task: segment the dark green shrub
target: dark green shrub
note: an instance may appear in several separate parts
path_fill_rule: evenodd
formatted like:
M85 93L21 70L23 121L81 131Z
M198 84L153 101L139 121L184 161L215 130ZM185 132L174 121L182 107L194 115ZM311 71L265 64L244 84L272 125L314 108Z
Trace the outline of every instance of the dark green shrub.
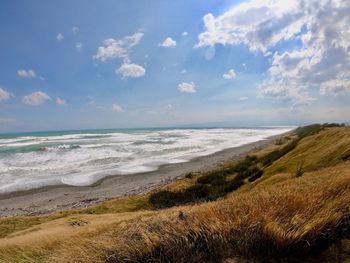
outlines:
M242 172L238 174L235 178L235 180L243 180L254 175L260 171L260 169L255 165L250 167L249 168Z
M164 208L174 206L179 202L180 197L178 193L174 192L166 191L167 190L163 190L151 194L149 198L149 202L151 203L153 207L158 209L160 208Z
M228 193L236 190L244 184L241 180L233 180L229 182L228 182L225 187L224 190L225 193Z
M303 138L309 136L310 136L317 133L323 129L323 126L320 124L313 124L308 126L298 127L295 131L299 138Z
M297 145L299 141L299 139L296 139L289 143L285 146L280 149L273 151L260 158L260 162L265 166L269 166L270 165L275 161L294 149Z
M344 122L343 124L333 123L325 123L323 124L314 124L301 127L298 127L295 131L299 138L305 138L305 137L313 135L321 131L326 128L337 127L343 127L345 126Z
M350 160L350 149L349 151L344 153L341 157L342 160L345 161Z
M322 125L326 128L337 127L345 127L345 123L337 124L339 123L326 123Z
M229 170L231 173L236 172L238 173L243 172L248 169L249 169L250 166L255 163L258 159L256 156L246 156L246 158L238 163L236 165L229 169Z
M190 172L186 174L185 177L185 178L190 179L192 179L194 175L192 172Z
M178 205L195 202L209 200L213 200L213 192L211 188L207 185L198 184L178 192L173 192L165 190L159 191L154 193L149 196L149 201L154 208L158 209L172 207ZM215 196L218 194L214 192Z
M210 195L211 191L210 186L206 185L197 184L195 185L190 187L181 192L180 191L181 198L183 203L192 202L193 202L199 199L205 199Z
M263 171L259 169L259 170L254 173L254 174L249 177L248 181L251 182L252 182L256 180L262 176L263 175Z
M202 176L197 179L197 183L201 184L205 184L218 185L223 184L225 181L225 176L222 174L217 174L211 173L213 174L207 174L209 175Z

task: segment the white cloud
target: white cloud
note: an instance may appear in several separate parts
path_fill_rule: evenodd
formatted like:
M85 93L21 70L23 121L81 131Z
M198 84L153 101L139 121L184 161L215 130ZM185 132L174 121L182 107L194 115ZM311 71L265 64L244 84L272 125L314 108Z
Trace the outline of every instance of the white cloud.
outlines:
M311 102L315 100L314 98L310 96L305 87L301 86L294 82L285 83L285 81L281 79L282 80L267 79L262 82L259 86L260 94L258 94L262 97L267 97L274 100L285 102L290 102L294 106L298 106L307 105Z
M61 33L59 33L56 38L58 41L62 41L64 38L63 34Z
M30 69L30 70L21 69L17 71L18 76L25 78L36 78L37 76L34 70Z
M199 35L199 41L196 47L212 46L216 44L229 45L246 44L252 52L260 51L271 58L271 65L268 71L267 77L259 86L261 96L284 101L288 101L295 105L306 105L315 99L311 97L309 90L314 87L319 88L321 94L330 94L334 95L350 93L350 26L350 1L344 0L296 0L284 1L262 0L251 0L235 6L220 16L215 17L211 14L207 14L204 18L205 31ZM290 41L300 44L289 45L289 49L282 51L275 51L279 44Z
M55 100L56 104L61 106L66 104L66 101L65 100L58 97L56 97L56 102Z
M182 33L182 36L187 36L188 35L188 31L187 33L186 31Z
M346 78L348 79L334 79L327 81L323 82L320 87L320 91L322 95L331 94L338 96L336 95L346 94L344 93L350 92L350 78Z
M112 111L119 113L120 113L124 112L123 108L119 105L115 104L112 104Z
M161 47L168 48L172 48L176 46L176 41L171 38L172 37L167 37L160 45Z
M73 34L77 34L80 30L80 28L76 26L73 26L72 29Z
M236 76L236 71L235 73L234 69L230 69L227 73L223 74L223 78L228 80L231 79L235 78Z
M187 73L187 71L188 70L184 69L183 70L182 69L180 73L183 74Z
M33 106L37 106L42 104L48 100L52 99L45 93L40 91L38 91L33 93L32 93L23 97L22 100L23 103L27 105Z
M76 46L77 51L81 51L82 47L82 43L81 42L77 42L79 43L76 43L75 48Z
M12 96L13 98L13 95L7 91L0 87L0 102L2 101L6 101L10 99Z
M298 18L300 18L298 0L281 1L267 0L251 0L235 6L223 14L217 17L210 13L203 18L206 31L199 35L198 47L219 44L219 43L224 45L229 44L233 45L242 43L248 45L252 51L260 50L265 52L267 48L272 46L282 39L286 40L291 38L301 29L303 24Z
M248 97L244 96L245 97L241 97L240 96L239 101L245 101L249 99Z
M145 68L140 65L132 63L125 63L121 65L116 71L117 74L121 74L124 77L131 77L136 78L144 76L146 71Z
M128 58L130 50L133 46L137 45L141 40L144 34L140 32L137 32L130 36L127 36L119 40L116 40L112 38L104 40L103 42L103 46L100 46L97 51L97 54L92 57L95 59L97 59L104 62L105 61L109 59L124 58Z
M178 89L180 92L187 93L196 93L195 85L194 82L186 83L187 82L183 82L178 85Z

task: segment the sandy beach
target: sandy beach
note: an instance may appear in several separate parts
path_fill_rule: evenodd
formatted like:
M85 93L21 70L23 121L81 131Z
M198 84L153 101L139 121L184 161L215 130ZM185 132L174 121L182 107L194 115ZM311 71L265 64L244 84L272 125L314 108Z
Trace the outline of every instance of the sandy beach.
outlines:
M161 166L155 171L144 173L140 173L129 175L121 175L106 177L93 185L89 186L80 187L64 185L49 186L31 190L5 194L0 196L0 213L1 217L20 215L35 215L48 213L61 210L87 207L97 203L103 201L116 197L145 193L149 192L159 186L183 177L190 172L202 172L211 170L226 160L238 160L254 149L264 147L282 135L276 135L267 139L237 147L230 148L217 152L213 154L196 158L184 163L168 164Z

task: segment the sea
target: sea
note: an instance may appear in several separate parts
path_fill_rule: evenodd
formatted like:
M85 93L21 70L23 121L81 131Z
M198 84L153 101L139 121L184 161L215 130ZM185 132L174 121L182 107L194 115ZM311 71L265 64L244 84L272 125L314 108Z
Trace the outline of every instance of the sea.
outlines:
M131 174L147 172L156 170L164 164L187 162L194 158L211 154L228 148L235 147L265 139L271 136L281 134L291 130L296 127L259 127L257 128L178 128L91 130L38 132L10 134L0 134L0 194L33 189L53 185L88 186L107 176L120 175L127 176Z

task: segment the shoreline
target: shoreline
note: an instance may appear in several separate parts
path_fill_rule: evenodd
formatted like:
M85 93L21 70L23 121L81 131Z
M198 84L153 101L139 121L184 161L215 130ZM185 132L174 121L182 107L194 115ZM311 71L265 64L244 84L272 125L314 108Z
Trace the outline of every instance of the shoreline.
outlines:
M245 157L246 154L255 149L263 148L280 137L287 133L271 136L263 140L235 147L228 148L209 155L197 157L186 162L161 165L157 170L153 171L126 175L116 175L103 178L89 186L52 185L28 190L8 193L0 195L0 217L4 217L26 215L40 215L62 210L84 208L113 198L147 193L158 187L184 177L188 172L206 172L214 169L224 162L230 160L238 160Z

